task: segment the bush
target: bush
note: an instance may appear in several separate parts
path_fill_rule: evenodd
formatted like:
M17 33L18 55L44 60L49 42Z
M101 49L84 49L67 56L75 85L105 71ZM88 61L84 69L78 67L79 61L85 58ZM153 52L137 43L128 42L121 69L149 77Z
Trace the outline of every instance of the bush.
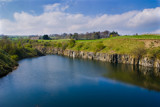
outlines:
M50 46L52 45L48 42L46 42L45 41L44 46Z
M62 44L62 50L64 50L68 47L68 43L64 42Z
M26 44L25 47L33 48L32 47L32 45L30 44Z
M13 67L18 65L8 54L1 50L0 51L0 76L6 75L7 73L11 72Z
M151 57L158 58L160 59L160 47L156 47L158 48L153 48L149 50L149 55L150 53Z
M59 41L57 44L58 49L59 48L63 46L62 45Z
M69 39L69 48L71 48L75 46L75 40L71 39L70 41Z
M82 43L77 44L77 47L76 47L79 52L80 50L83 46L85 44Z
M146 54L147 50L146 51L145 47L139 46L141 47L137 47L133 50L132 50L131 54L132 53L135 57L140 58L144 55Z
M11 58L14 60L18 61L19 57L18 59L18 55L11 55Z

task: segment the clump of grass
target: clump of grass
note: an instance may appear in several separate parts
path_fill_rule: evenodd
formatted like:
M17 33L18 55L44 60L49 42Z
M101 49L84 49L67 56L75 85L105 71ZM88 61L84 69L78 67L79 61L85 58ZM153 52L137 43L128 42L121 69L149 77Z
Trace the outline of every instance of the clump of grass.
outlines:
M68 46L68 42L62 42L62 50L65 50Z
M104 44L102 43L97 43L94 51L97 52L98 52L105 48Z
M72 49L79 50L77 51L84 50L82 48L84 45L84 43L76 43L75 47Z
M70 41L69 39L69 46L68 44L69 48L71 48L75 46L75 40L71 39Z

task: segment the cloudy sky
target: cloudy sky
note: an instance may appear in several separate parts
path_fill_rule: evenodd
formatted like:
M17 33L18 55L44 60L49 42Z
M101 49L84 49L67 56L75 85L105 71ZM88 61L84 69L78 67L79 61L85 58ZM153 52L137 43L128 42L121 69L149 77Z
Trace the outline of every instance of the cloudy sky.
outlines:
M160 0L0 0L0 34L20 35L41 34L65 33L76 33L74 32L82 33L96 31L102 31L106 30L113 31L117 31L121 34L131 34L140 33L138 34L147 33L160 33Z

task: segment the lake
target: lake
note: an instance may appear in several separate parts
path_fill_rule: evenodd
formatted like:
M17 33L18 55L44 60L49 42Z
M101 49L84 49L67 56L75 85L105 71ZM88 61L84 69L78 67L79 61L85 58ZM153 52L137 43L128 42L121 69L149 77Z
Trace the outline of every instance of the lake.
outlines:
M152 107L160 107L160 76L159 72L153 72L152 69L147 70L145 69L133 67L133 65L117 64L113 64L104 62L88 60L80 59L74 59L66 57L54 55L48 55L42 57L30 58L19 61L19 67L14 71L10 73L6 76L0 79L0 107Z

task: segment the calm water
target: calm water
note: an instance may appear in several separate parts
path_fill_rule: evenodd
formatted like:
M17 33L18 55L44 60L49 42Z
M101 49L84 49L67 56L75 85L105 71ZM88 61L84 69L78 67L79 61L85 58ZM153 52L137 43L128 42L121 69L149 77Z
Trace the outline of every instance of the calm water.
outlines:
M28 59L20 60L18 69L6 76L0 79L0 107L152 107L160 107L160 77L158 73L154 73L143 69L142 70L134 68L130 65L126 65L120 64L116 65L95 61L78 59L74 59L60 56L52 55L47 56Z

